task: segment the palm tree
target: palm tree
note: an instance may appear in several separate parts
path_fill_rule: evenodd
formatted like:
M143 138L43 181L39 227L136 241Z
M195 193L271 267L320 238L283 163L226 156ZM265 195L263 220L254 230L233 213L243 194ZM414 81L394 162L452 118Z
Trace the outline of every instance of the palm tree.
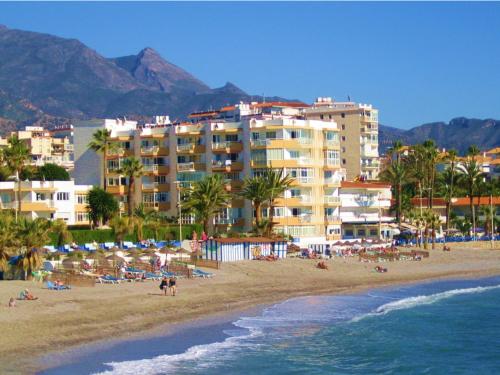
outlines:
M38 249L34 248L23 248L19 253L19 257L16 262L15 265L18 269L22 271L24 276L24 280L27 280L29 275L33 272L38 270L42 265L43 260Z
M135 157L130 157L123 160L122 165L118 172L123 175L128 177L127 199L128 205L128 214L131 218L135 206L134 202L135 184L135 179L142 176L144 173L142 164L140 160Z
M401 225L402 213L402 188L405 182L407 181L408 171L406 166L398 162L394 162L385 170L381 174L380 179L387 181L394 187L396 199L396 215L399 226Z
M16 235L20 240L21 250L19 253L20 256L15 264L17 268L24 272L24 278L27 279L31 272L38 270L41 266L42 260L39 250L49 241L50 223L48 220L39 218L34 220L23 218L19 221L18 220Z
M454 183L454 173L452 169L451 164L443 173L438 176L438 191L443 197L446 203L446 229L449 229L450 222L451 208L451 203L454 196L455 191L453 181Z
M30 152L24 141L20 140L17 136L14 135L8 139L8 147L4 149L3 153L3 157L8 168L11 172L15 172L16 178L18 184L15 199L17 201L16 222L21 213L21 175L26 167L26 163L30 160Z
M208 176L201 180L194 183L186 192L185 197L186 201L183 205L183 209L193 210L198 220L202 222L205 233L208 233L209 228L209 224L212 218L224 208L228 206L230 200L230 196L226 190L224 181L221 175L216 174Z
M53 221L52 220L50 227L51 232L55 234L56 238L56 246L59 247L64 246L64 245L69 243L72 239L72 237L71 233L68 229L66 224L63 219L58 219Z
M476 145L473 145L469 146L467 154L469 156L473 159L476 160L477 156L480 154L480 150Z
M427 140L422 144L424 153L424 159L425 171L427 179L427 186L429 190L428 208L432 209L433 205L433 198L435 189L436 171L436 166L440 159L440 156L433 140Z
M19 246L19 240L16 234L16 229L15 220L11 212L0 212L0 226L3 230L0 230L0 271L6 271L8 261L10 257L16 250Z
M130 231L132 228L132 223L129 217L114 216L110 221L110 225L115 236L115 239L121 248L125 237Z
M261 207L267 200L267 196L268 190L264 179L260 176L256 176L252 178L248 177L244 180L243 187L239 195L246 199L251 201L255 212L255 224L257 228L260 226L261 220Z
M454 149L450 149L447 154L447 158L450 163L449 168L450 172L449 187L450 185L449 194L449 201L447 201L446 214L446 229L449 229L449 220L451 208L451 199L453 198L454 190L455 179L456 167L456 163L457 151Z
M496 218L495 219L496 208L493 206L482 206L480 210L481 214L485 216L484 225L486 235L493 235L495 231L495 227L494 229ZM493 223L493 229L492 226L492 221Z
M108 192L98 187L94 187L89 191L88 196L88 204L87 209L89 212L89 217L92 222L93 226L102 225L108 221L119 209L118 203L114 196Z
M473 201L474 196L476 192L478 184L481 179L483 174L479 165L471 154L466 161L458 166L459 173L461 174L461 178L463 182L466 187L469 197L469 205L472 217L472 230L475 235L475 228L476 224L475 219L475 211Z
M111 131L106 129L99 129L92 135L92 139L88 145L88 148L102 155L102 164L103 188L105 191L107 186L106 175L106 156L108 152L113 150L117 148L116 144L110 142L111 138Z
M271 234L274 224L273 220L274 218L274 212L275 202L278 198L282 197L285 191L291 186L294 181L294 179L288 175L284 175L284 169L276 170L268 168L264 172L262 176L267 190L266 197L268 202L269 208L269 222L267 231L269 236Z
M390 155L392 161L394 153L396 156L396 162L399 163L400 163L401 159L401 151L403 147L403 142L402 144L401 140L396 140L395 142L394 140L392 147L390 147L388 151L388 155Z
M440 219L439 215L430 210L425 214L426 226L431 229L432 247L433 251L435 249L436 229L439 225L440 223Z

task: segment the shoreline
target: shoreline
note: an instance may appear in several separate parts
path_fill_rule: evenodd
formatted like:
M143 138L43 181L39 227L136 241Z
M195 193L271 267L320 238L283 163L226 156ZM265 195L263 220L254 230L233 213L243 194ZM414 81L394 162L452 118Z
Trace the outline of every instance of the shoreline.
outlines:
M96 345L111 345L124 341L170 334L184 325L195 325L206 319L223 319L247 311L296 297L316 295L333 295L359 293L370 289L450 279L469 279L500 275L500 251L463 249L454 249L450 254L436 250L431 252L431 257L419 262L391 262L384 265L390 269L385 275L372 272L375 263L360 263L355 258L327 260L330 269L326 271L315 269L315 261L299 259L289 259L277 262L249 261L223 265L221 270L213 271L217 275L212 279L182 280L179 284L179 294L175 297L164 297L159 294L157 282L117 285L99 285L87 288L75 288L70 291L56 292L36 287L30 282L9 281L0 284L0 300L4 300L14 290L29 286L41 300L21 304L15 311L0 307L0 328L4 334L0 339L0 356L4 359L0 365L0 373L34 373L59 366L40 362L55 353L67 353ZM34 358L32 353L41 353Z
M237 320L243 317L259 315L268 307L301 297L322 296L359 295L366 292L403 286L412 286L443 281L483 280L493 277L500 277L500 272L486 274L479 272L458 278L453 275L435 277L426 279L410 280L399 282L382 283L374 286L364 286L354 287L350 290L344 290L336 292L328 292L311 294L291 295L286 298L228 312L219 312L203 317L199 317L185 321L180 321L161 325L155 328L145 331L139 331L128 337L118 337L111 340L101 340L77 345L57 355L59 363L49 366L37 368L36 373L53 370L70 365L87 356L100 350L111 350L116 346L129 344L139 341L148 341L156 339L167 339L197 328L212 328L220 326L230 326ZM56 358L53 353L44 355L42 359L50 361ZM201 342L202 345L211 344L212 342ZM182 353L173 352L168 355ZM191 343L186 348L192 347Z

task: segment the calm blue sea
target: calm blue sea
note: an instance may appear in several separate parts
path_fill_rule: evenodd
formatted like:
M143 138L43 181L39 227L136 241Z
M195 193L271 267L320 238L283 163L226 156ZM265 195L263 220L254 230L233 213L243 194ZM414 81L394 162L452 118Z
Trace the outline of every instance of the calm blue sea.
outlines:
M357 295L307 297L292 299L265 309L255 316L241 317L232 322L220 323L180 331L173 335L147 340L126 343L97 352L87 354L72 364L45 372L45 374L80 373L129 374L246 374L500 374L500 277L475 280L443 281L386 289L379 289Z

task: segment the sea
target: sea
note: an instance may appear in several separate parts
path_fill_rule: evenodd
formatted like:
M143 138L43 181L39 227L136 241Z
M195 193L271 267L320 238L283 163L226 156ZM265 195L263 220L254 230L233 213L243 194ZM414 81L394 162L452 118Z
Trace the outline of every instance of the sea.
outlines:
M187 325L177 331L161 336L122 341L110 346L84 350L73 357L70 362L42 372L42 374L196 374L204 375L257 374L452 374L500 374L500 277L469 280L448 280L371 290L363 293L335 296L314 296L295 298L259 310L222 320Z

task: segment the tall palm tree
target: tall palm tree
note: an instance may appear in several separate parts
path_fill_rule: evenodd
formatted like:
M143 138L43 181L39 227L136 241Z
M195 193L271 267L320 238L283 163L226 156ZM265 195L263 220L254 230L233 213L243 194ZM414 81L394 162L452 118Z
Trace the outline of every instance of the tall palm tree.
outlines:
M3 150L3 157L8 168L12 172L16 173L17 186L17 190L15 194L15 199L17 202L16 221L21 213L21 175L26 167L26 165L30 158L30 152L24 141L20 140L17 136L14 135L8 139L8 147Z
M403 184L407 182L408 172L406 166L402 164L397 162L393 162L387 169L382 172L380 179L390 182L394 188L396 197L396 214L397 220L399 225L401 225L402 213L402 190Z
M111 138L111 131L106 129L98 129L92 136L92 140L88 143L88 148L102 155L102 167L103 185L103 189L106 189L107 184L106 173L106 156L108 152L113 150L117 148L117 147L114 143L110 142Z
M128 177L127 195L128 209L128 213L129 217L131 217L135 208L134 200L135 186L135 179L141 177L144 173L142 164L140 160L135 157L130 157L123 160L122 165L118 172L123 175Z
M467 155L471 157L472 159L477 160L477 156L480 154L480 150L477 146L473 144L474 145L469 146L467 153Z
M451 207L451 203L454 196L455 191L454 186L454 173L451 166L438 176L437 184L437 188L440 195L444 198L446 205L446 229L449 229L450 221Z
M264 171L262 176L267 190L266 197L268 202L269 210L269 221L268 225L267 234L271 235L274 224L273 220L274 218L274 211L275 203L278 198L282 197L286 190L290 188L295 179L284 173L283 169L276 170L269 168Z
M3 211L5 212L0 212L0 226L3 230L0 230L0 270L5 271L7 267L7 263L11 255L18 249L19 245L19 238L16 234L16 226L15 220L11 212Z
M440 219L439 215L435 213L431 210L430 210L425 213L426 226L428 228L430 228L431 232L430 234L432 239L432 249L436 249L435 248L436 230L440 223Z
M49 242L50 224L48 220L39 218L34 220L26 218L22 218L18 221L16 234L20 240L21 250L19 253L20 257L16 263L16 267L24 272L24 278L27 279L31 272L38 270L41 266L42 260L40 253L40 249Z
M401 140L398 140L394 141L392 146L389 148L388 153L390 156L392 161L394 154L396 157L396 162L399 163L400 163L401 159L401 151L403 147L403 144Z
M422 143L424 153L425 169L426 176L427 180L427 188L429 189L428 200L428 208L432 209L433 205L433 198L435 190L436 172L436 166L440 159L440 156L433 140L428 140Z
M225 182L221 175L214 174L194 183L185 193L185 203L183 203L183 208L194 211L196 218L202 222L205 233L209 233L209 224L215 215L228 206L230 200L230 196L226 190L225 186Z
M261 212L261 208L263 204L267 201L267 196L268 190L264 179L260 176L256 176L251 178L249 177L245 178L244 182L243 187L239 195L248 200L252 202L253 208L255 211L255 223L257 228L260 226L262 213Z
M469 198L469 207L471 212L472 218L472 230L475 235L475 211L473 202L474 196L476 192L478 184L481 180L483 176L483 174L479 165L471 154L463 163L458 166L458 168L462 181L466 187Z
M450 175L449 184L450 188L449 201L447 201L446 216L446 229L449 229L449 220L451 208L451 199L453 198L453 194L455 193L454 189L456 169L456 165L457 151L454 149L450 149L447 154L447 158L450 164L449 165Z

